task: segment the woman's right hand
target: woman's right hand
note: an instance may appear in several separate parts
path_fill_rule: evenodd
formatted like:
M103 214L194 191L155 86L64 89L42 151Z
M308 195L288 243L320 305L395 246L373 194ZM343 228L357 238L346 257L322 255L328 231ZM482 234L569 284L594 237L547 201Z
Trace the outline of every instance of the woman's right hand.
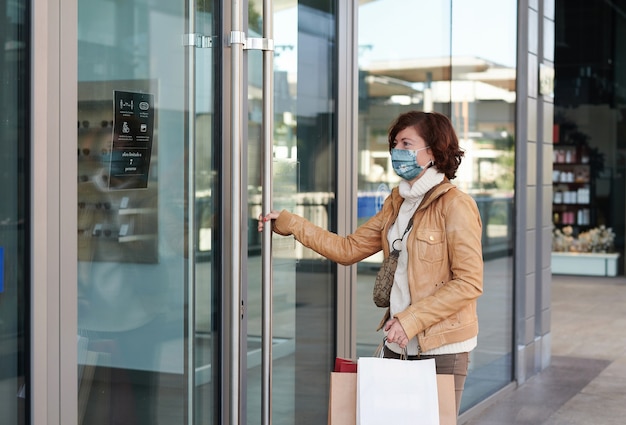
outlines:
M272 210L272 211L265 216L261 215L259 215L258 220L258 227L257 225L258 232L262 232L264 227L265 222L271 222L269 221L274 220L279 216L280 212Z
M387 333L387 341L398 344L401 348L405 349L409 341L405 331L398 319L394 318L386 322L384 329Z

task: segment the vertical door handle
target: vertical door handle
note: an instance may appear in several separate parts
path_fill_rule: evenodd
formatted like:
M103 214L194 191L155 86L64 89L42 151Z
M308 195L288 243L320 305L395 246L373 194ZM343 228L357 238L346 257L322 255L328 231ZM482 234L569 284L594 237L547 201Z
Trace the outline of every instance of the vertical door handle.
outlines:
M265 215L271 211L273 187L272 183L273 173L272 167L273 161L273 53L274 48L273 37L273 9L271 0L263 0L263 39L249 39L248 46L263 49L263 98L262 161L262 211ZM272 322L273 310L272 245L272 225L264 226L262 238L262 413L262 425L270 425L272 421L272 352L273 330Z

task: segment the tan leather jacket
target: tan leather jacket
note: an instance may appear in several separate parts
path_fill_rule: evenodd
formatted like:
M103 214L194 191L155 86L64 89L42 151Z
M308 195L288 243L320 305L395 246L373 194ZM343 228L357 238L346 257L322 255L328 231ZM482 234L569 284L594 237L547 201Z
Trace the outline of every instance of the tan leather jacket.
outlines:
M481 240L482 224L475 200L445 180L429 191L415 213L413 228L407 237L408 277L412 303L406 310L395 315L402 325L409 339L417 335L421 351L428 351L450 343L461 342L476 336L478 332L478 320L476 312L476 301L483 291L483 265ZM366 258L382 249L386 258L389 254L388 231L395 220L403 200L396 186L379 212L356 230L353 234L343 237L316 226L305 219L284 210L274 222L274 232L283 235L293 235L299 242L331 260L343 265L351 265ZM390 317L388 308L380 326Z

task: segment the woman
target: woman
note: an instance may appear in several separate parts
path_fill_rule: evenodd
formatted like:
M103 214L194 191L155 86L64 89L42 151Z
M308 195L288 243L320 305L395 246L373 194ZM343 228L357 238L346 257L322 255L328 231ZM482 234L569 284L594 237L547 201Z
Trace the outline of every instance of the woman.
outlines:
M385 258L389 256L391 245L400 251L390 296L390 305L381 323L386 334L385 357L398 358L405 348L409 359L435 358L438 374L453 374L455 378L456 404L458 413L468 367L469 352L477 345L478 323L475 300L483 293L483 266L481 240L482 224L475 201L449 182L455 177L463 155L450 120L443 114L412 111L399 116L389 130L388 142L394 171L403 179L386 200L380 211L350 235L342 237L316 226L303 218L286 211L279 212L273 211L264 217L259 217L258 231L263 230L263 223L273 219L273 231L284 236L292 235L301 243L331 260L349 266L383 249Z

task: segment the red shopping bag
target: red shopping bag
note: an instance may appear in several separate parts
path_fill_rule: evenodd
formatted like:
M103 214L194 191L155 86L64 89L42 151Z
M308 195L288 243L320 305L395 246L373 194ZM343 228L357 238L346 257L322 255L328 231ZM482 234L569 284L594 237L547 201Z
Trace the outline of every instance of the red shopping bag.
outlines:
M349 359L341 358L337 357L335 361L334 372L357 373L357 362L353 360Z

